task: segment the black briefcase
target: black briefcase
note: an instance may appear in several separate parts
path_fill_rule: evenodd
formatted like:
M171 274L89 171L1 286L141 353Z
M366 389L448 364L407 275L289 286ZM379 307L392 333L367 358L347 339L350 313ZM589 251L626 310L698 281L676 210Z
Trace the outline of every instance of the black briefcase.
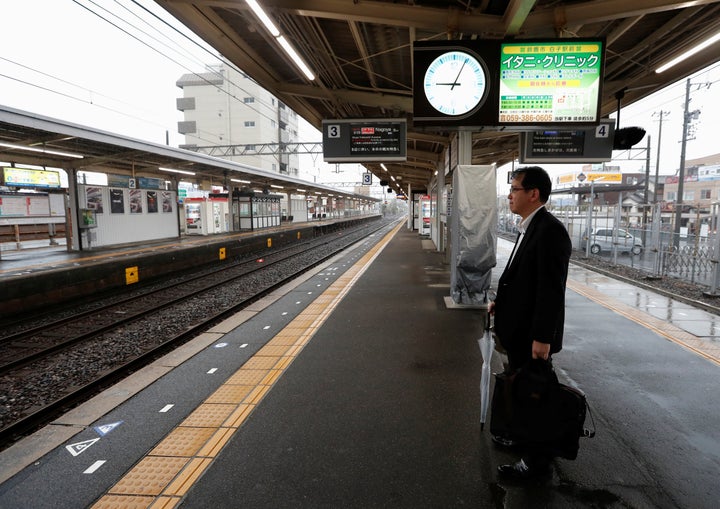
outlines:
M594 437L594 431L587 430L584 425L588 408L586 397L581 391L559 382L550 362L533 360L525 367L511 374L504 373L496 374L491 410L491 434L513 440L520 448L555 457L573 459L577 457L580 437Z

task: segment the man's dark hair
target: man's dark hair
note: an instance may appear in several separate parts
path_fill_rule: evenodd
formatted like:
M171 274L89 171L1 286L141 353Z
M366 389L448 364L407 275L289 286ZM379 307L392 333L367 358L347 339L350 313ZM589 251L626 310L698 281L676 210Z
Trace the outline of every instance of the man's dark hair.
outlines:
M530 166L528 167L522 167L515 170L511 173L511 178L521 180L523 189L538 189L541 203L546 203L549 198L552 186L551 179L545 170L538 166Z

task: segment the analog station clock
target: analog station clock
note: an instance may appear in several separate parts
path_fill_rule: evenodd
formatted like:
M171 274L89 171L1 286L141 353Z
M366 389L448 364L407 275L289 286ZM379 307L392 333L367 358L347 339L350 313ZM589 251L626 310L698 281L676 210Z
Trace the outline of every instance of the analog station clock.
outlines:
M455 50L451 50L443 53L434 59L428 66L423 79L423 90L429 104L436 110L444 115L455 116L463 115L473 110L481 104L485 96L487 85L487 77L485 69L478 59L467 52Z

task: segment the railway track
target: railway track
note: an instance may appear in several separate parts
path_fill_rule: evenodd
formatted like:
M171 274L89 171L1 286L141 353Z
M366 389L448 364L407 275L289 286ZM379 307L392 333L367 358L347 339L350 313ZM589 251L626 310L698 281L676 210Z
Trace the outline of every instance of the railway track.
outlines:
M82 342L148 317L162 309L184 302L188 299L213 291L220 285L229 284L254 273L259 273L285 261L313 250L326 241L319 242L311 240L285 248L276 250L260 258L252 257L217 267L184 278L157 285L144 292L128 296L116 301L15 332L0 338L0 376L29 363L54 354Z
M0 449L50 420L59 413L87 399L94 394L165 353L193 338L213 325L362 239L390 227L387 222L327 235L302 244L269 253L261 259L244 260L169 283L72 316L44 322L41 326L24 329L0 339L0 394L5 394L0 400L8 408L8 398L13 398L12 411L0 416Z

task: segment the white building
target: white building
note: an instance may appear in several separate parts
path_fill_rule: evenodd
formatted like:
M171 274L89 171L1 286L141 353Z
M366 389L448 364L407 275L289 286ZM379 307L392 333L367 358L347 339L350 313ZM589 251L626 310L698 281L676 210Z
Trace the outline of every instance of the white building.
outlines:
M299 171L299 162L297 154L279 154L278 146L271 145L298 142L298 118L297 114L243 73L227 65L219 64L208 66L205 73L183 75L175 84L183 90L183 97L177 99L177 108L184 113L184 121L178 122L178 133L185 135L186 143L180 147L225 158L267 171L298 177Z

